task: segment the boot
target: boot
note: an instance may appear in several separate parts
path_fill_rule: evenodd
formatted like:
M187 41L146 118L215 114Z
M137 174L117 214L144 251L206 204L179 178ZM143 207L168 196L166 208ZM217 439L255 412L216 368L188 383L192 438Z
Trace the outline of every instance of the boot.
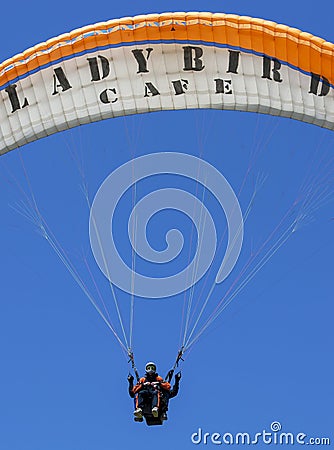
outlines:
M135 417L140 419L141 417L142 419L142 410L141 408L137 408L134 412L134 415Z

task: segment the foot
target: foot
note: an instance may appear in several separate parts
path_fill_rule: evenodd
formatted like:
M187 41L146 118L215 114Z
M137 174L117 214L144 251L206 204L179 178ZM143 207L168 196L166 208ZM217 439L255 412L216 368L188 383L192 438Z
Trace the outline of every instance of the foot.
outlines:
M163 421L168 420L167 414L166 413L162 413L161 418L161 420L165 420Z
M134 412L134 416L137 418L141 419L142 417L142 410L141 408L137 408Z
M159 414L159 411L157 407L153 407L155 408L152 408L152 413L153 417L157 418Z

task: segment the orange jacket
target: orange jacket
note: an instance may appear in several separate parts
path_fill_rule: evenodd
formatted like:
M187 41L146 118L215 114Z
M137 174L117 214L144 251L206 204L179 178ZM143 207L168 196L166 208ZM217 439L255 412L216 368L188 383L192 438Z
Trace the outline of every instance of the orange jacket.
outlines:
M169 391L171 387L170 383L166 381L162 380L164 379L158 375L156 375L155 379L152 381L150 381L151 383L158 382L162 389ZM144 383L148 382L147 378L146 377L142 377L137 384L133 387L132 392L135 394L139 392L143 387L144 385Z

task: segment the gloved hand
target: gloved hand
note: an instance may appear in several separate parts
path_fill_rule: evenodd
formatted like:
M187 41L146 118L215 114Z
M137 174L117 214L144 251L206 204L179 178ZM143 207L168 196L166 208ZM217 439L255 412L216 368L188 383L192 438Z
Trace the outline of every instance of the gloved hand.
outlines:
M175 380L178 384L180 380L182 375L181 376L181 372L178 372L175 376Z
M145 381L144 386L148 386L152 384L150 382L146 382Z
M133 375L129 374L127 378L127 379L129 383L129 384L133 384L134 379Z

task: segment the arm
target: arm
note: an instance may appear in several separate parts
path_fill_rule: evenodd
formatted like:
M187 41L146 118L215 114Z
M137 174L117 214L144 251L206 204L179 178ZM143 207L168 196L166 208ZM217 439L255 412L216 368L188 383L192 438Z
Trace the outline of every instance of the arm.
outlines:
M134 398L135 394L133 392L133 386L134 388L133 384L134 378L130 373L127 378L129 384L128 388L128 392L131 398Z
M169 398L172 398L177 396L179 389L179 384L181 377L181 372L178 372L175 376L175 381L172 389L171 389Z
M170 383L162 379L162 377L158 376L157 379L157 381L162 389L168 391L169 391L171 387Z
M170 383L166 381L164 381L160 383L161 388L165 390L169 391L171 387Z
M145 378L140 378L140 379L137 384L133 387L132 391L133 395L134 395L139 392L142 388L144 383L145 383Z

